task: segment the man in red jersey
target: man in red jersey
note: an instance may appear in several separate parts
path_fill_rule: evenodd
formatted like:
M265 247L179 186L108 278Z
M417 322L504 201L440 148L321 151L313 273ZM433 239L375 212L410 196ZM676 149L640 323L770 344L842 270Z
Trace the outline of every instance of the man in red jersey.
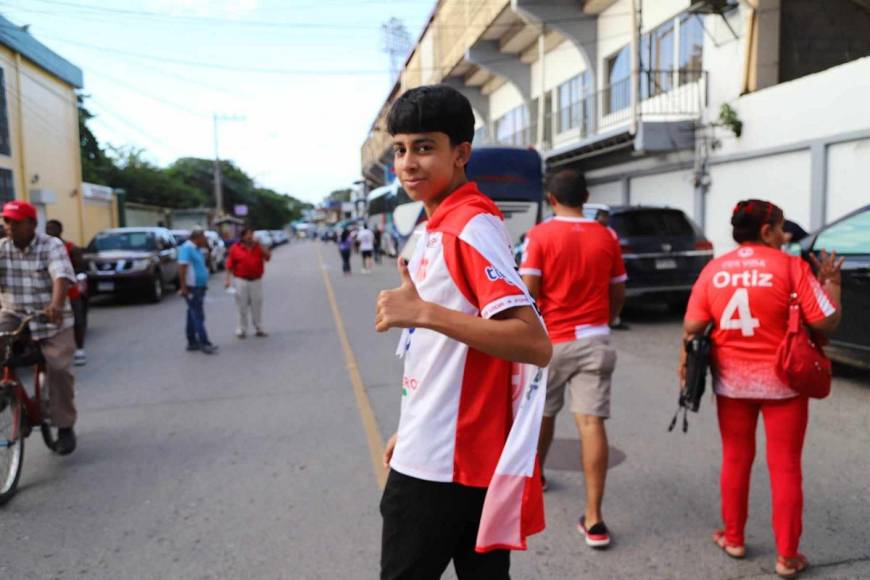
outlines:
M531 229L528 235L520 272L532 295L540 305L555 350L549 368L549 380L539 443L539 455L543 466L554 432L555 418L563 405L566 386L571 394L571 407L582 442L583 470L586 482L586 508L577 525L589 546L600 548L610 545L610 537L601 513L608 459L608 444L604 422L610 415L610 387L617 354L610 346L610 324L617 319L624 301L626 274L616 233L598 222L584 217L583 204L589 199L584 177L573 170L564 170L552 176L547 183L547 196L555 214L554 218Z

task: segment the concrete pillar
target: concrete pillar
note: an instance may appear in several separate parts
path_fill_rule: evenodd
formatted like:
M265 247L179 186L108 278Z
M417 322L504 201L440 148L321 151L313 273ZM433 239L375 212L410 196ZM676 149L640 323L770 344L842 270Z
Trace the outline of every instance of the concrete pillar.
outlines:
M808 230L813 231L825 225L826 220L827 192L828 152L827 144L823 142L817 142L812 144L810 148L811 160L811 169L810 178L811 182L810 195L810 221Z

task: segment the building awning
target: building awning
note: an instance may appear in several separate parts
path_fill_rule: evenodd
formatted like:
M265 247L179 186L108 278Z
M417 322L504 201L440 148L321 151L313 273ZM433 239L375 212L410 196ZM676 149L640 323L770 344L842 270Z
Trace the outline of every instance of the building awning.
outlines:
M630 126L626 125L592 135L572 144L553 149L544 155L545 164L551 169L622 150L631 150L643 153L660 153L694 149L695 143L695 122L688 120L679 121L639 121L636 134L630 133Z

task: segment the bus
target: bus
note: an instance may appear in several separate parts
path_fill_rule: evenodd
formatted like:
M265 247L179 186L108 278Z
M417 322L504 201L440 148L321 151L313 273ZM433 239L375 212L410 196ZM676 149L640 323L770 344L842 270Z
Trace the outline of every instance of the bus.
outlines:
M505 223L514 243L540 220L543 200L543 179L541 157L535 150L512 147L477 147L472 150L472 155L466 170L469 180L476 182L480 190L494 201L504 215ZM396 179L392 184L373 190L368 197L368 223L370 228L380 228L384 233L385 250L391 255L398 255L415 230L427 218L422 203L412 201Z

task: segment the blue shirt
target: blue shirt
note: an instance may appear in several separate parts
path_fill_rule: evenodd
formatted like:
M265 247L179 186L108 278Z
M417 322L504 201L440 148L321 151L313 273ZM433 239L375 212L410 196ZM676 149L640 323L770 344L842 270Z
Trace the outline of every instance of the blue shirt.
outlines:
M209 278L209 273L206 266L205 257L198 247L192 241L188 240L180 248L178 259L179 264L187 264L186 281L187 286L192 287L203 287L207 286Z

